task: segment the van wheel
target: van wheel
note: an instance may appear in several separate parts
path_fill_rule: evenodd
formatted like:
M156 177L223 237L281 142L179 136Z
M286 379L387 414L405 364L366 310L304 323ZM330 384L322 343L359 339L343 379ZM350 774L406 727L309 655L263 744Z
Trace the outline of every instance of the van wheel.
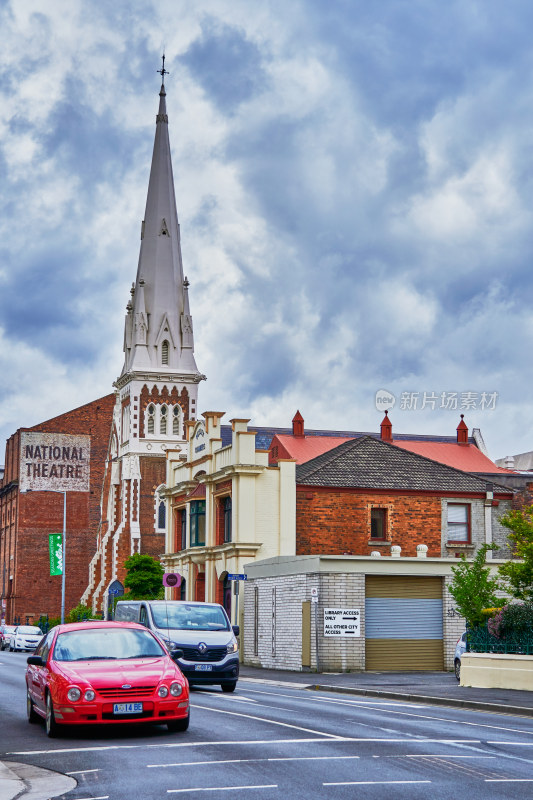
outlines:
M460 677L461 663L459 659L456 659L454 663L454 670L455 676L458 681L460 680Z
M228 682L224 683L221 684L222 691L228 693L234 692L237 684L236 680L232 682Z

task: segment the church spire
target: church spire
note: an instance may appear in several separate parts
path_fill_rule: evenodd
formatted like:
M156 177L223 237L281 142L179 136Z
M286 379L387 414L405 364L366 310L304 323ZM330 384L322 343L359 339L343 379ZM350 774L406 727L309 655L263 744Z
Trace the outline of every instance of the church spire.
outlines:
M188 282L184 280L180 240L180 230L176 206L169 137L164 78L167 73L164 55L162 68L158 71L162 77L152 160L144 219L142 224L140 252L136 279L131 304L128 304L124 338L125 360L120 380L135 372L182 373L185 378L200 379L193 353L194 349L192 321L188 304Z

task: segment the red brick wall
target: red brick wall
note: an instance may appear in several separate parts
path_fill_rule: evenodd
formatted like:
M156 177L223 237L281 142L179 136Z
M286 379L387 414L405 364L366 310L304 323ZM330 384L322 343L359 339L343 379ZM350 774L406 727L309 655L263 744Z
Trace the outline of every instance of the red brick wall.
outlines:
M1 576L5 565L6 575L13 574L12 596L8 598L6 619L9 623L17 615L24 623L27 615L36 620L41 613L58 616L61 608L61 576L49 577L48 533L63 531L63 495L44 492L18 494L18 455L21 430L52 432L71 434L87 434L91 436L90 493L68 492L67 499L66 593L65 606L67 612L78 604L88 582L89 563L95 551L97 531L100 520L100 496L115 399L114 393L81 407L30 428L20 429L8 440L6 448L6 472L0 488L0 592L2 588ZM2 518L3 511L18 505L18 518L8 529Z
M164 553L165 549L164 532L156 532L155 527L155 506L154 493L158 486L166 482L166 457L147 457L143 456L140 460L141 474L140 521L142 553L156 557Z
M296 499L296 551L298 555L313 554L338 554L369 555L372 550L377 549L387 555L391 548L370 541L370 509L372 505L389 508L388 532L391 545L399 545L402 549L402 556L416 556L416 546L423 543L428 546L428 556L441 556L441 497L425 495L399 495L318 488L298 487Z

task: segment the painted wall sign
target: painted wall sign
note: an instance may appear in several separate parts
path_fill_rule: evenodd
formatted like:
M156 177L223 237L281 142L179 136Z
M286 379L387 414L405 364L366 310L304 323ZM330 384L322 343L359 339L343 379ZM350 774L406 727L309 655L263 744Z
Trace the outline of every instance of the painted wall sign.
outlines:
M360 609L350 609L326 608L324 611L324 636L360 637L361 633L360 628Z
M58 433L21 432L20 473L19 487L21 492L42 490L67 491L89 491L90 465L90 435L74 435Z

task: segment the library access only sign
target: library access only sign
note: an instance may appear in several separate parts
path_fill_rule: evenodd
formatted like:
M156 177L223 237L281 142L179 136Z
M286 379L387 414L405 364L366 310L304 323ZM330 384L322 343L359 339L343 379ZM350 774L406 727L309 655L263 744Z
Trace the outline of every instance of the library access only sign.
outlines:
M35 491L54 491L59 492L74 491L85 492L89 491L90 466L90 436L58 433L21 432L19 487L20 492Z
M63 571L63 554L62 533L49 534L49 547L50 569L50 576L62 575Z
M360 609L332 608L324 608L324 636L332 636L352 638L360 637L361 633L360 623L361 619L361 614Z

